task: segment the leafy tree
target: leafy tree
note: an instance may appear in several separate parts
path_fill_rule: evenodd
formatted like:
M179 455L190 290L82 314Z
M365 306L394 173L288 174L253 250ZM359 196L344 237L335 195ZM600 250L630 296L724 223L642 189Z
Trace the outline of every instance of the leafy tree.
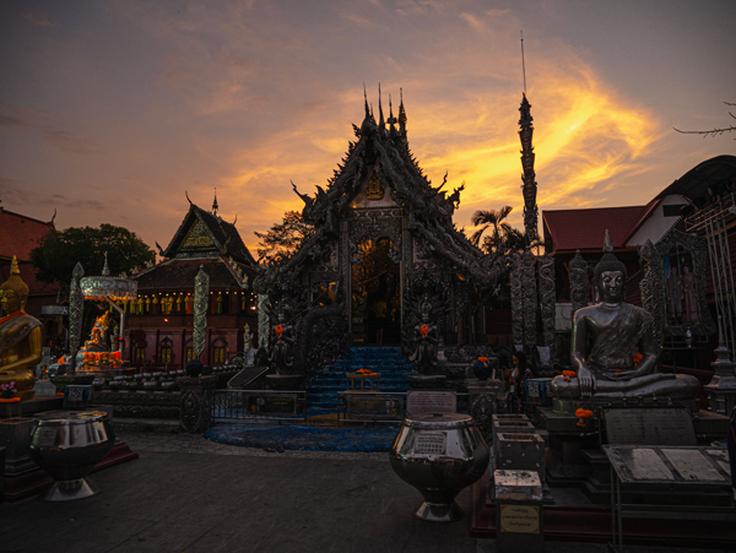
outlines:
M501 255L506 255L524 250L525 240L522 232L512 227L504 221L512 211L512 207L507 205L498 210L480 210L473 215L472 222L474 226L483 225L471 235L470 239L473 244L480 247L486 254ZM490 233L486 234L489 229Z
M72 227L61 231L51 232L44 238L39 246L31 252L31 261L38 270L38 277L41 281L68 284L71 279L73 269L77 262L81 262L86 275L100 274L104 260L104 253L108 252L108 265L112 275L126 274L131 275L154 262L155 254L136 234L123 227L114 226L109 224L102 224L99 228L89 227Z
M258 260L267 264L278 264L289 259L299 249L302 244L314 231L314 227L304 221L301 212L295 211L288 211L283 214L282 222L275 224L265 232L254 232L260 240L257 249Z

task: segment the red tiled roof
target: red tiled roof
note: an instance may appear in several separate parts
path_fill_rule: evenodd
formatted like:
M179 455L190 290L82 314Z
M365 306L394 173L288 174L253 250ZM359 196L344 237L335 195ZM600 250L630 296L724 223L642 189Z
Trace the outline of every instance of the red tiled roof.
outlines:
M37 247L44 236L54 228L53 222L45 222L0 208L0 256L7 257L17 256L18 260L30 260L30 251Z
M543 222L545 231L552 239L554 252L583 250L601 250L605 229L609 230L613 247L617 249L624 248L629 234L645 213L647 206L630 206L622 207L558 210L543 210Z

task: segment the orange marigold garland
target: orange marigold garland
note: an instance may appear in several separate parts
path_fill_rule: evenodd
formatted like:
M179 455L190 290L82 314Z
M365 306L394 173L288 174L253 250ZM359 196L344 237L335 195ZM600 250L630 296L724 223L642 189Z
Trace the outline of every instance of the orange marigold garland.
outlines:
M576 426L580 428L586 428L590 425L588 421L593 417L593 411L586 408L580 407L575 410L575 415L577 418Z

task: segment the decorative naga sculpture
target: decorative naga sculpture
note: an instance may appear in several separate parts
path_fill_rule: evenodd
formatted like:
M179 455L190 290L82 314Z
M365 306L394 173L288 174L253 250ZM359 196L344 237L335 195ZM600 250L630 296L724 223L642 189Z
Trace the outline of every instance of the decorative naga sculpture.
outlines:
M653 317L647 310L623 301L624 285L626 273L625 265L615 257L606 231L604 254L594 270L594 283L597 287L601 302L577 310L574 315L572 346L572 362L577 371L577 377L557 376L551 383L551 395L560 399L662 396L682 399L694 397L699 387L698 379L690 375L656 373L656 363L661 345L656 341Z
M21 277L17 260L14 255L11 264L10 277L0 285L0 384L9 386L14 383L13 387L22 400L33 396L34 374L34 367L41 359L42 330L40 321L28 314L24 311L30 290Z

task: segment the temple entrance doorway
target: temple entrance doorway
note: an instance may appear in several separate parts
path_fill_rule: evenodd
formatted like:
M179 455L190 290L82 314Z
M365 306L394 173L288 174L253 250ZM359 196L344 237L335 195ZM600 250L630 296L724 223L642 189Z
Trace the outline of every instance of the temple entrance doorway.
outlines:
M351 278L352 301L351 306L351 329L354 343L369 345L396 345L400 343L401 304L400 299L400 264L396 261L392 241L386 237L375 240L366 240L358 244L356 260L352 265Z

